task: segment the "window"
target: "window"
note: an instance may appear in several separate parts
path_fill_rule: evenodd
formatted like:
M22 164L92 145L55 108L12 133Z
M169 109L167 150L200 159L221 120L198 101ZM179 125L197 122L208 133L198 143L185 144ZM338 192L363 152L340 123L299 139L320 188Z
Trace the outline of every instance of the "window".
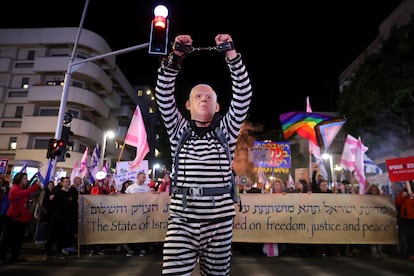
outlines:
M35 51L33 50L29 50L27 56L27 60L34 60L35 55Z
M10 137L9 140L9 150L16 150L17 146L17 137Z
M84 86L82 82L77 81L73 81L72 84L73 87L83 88L83 86Z
M15 118L22 118L23 112L23 106L17 106L16 109L15 114Z
M58 116L59 109L57 108L40 108L39 112L39 116Z
M79 118L80 114L79 116L79 111L78 110L68 109L68 113L69 112L72 114L73 118Z
M3 121L2 123L2 127L5 128L20 128L21 126L21 122L19 121Z
M19 62L17 63L16 61L15 68L23 69L21 68L33 68L34 64L33 62Z
M31 80L27 77L23 77L22 80L21 87L25 89L28 89L29 87L29 80Z
M36 138L34 142L34 149L47 149L48 147L49 142L49 138Z
M27 97L28 93L27 89L26 91L9 91L8 96L9 97Z

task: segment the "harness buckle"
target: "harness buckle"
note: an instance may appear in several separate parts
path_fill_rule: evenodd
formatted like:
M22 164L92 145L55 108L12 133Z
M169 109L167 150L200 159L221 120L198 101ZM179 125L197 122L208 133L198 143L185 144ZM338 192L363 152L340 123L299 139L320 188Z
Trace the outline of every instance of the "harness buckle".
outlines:
M174 194L179 192L178 189L178 187L174 186L172 186L171 189L171 193Z
M197 187L193 187L195 188L189 188L189 194L193 196L203 196L203 188Z

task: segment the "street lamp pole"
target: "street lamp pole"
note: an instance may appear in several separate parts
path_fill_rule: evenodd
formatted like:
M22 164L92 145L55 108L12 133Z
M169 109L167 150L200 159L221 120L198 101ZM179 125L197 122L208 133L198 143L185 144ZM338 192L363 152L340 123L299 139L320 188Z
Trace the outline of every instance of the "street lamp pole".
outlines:
M330 172L331 178L331 188L333 188L334 187L334 183L335 179L334 172L333 161L333 157L332 155L327 153L323 153L322 156L322 158L326 160L327 159L329 159Z
M66 107L69 89L71 78L72 73L76 70L84 63L104 58L110 56L122 54L141 49L148 48L149 42L118 50L107 53L89 58L76 61L74 61L81 33L86 15L87 8L90 0L86 0L83 12L72 52L67 71L65 75L61 98L59 111L56 129L55 135L55 139L60 139L61 134L63 126L63 118L66 111ZM51 175L54 175L56 164L54 161L52 170Z
M154 181L155 179L156 173L156 169L159 169L160 168L160 164L157 163L153 165L153 168L152 175L153 173L152 177Z
M71 75L72 71L71 69L73 60L74 60L76 55L77 49L81 34L87 10L89 4L89 0L86 0L81 18L80 24L78 29L68 66L67 71L65 75L60 104L57 122L55 134L55 139L60 140L62 131L64 115L66 111L66 105L68 96L69 84L71 80ZM56 163L57 158L55 158L52 166L51 175L54 176L56 167ZM52 162L51 160L48 162Z
M102 170L104 163L105 154L106 150L107 139L110 138L111 140L114 136L115 135L113 131L109 131L105 132L104 130L103 135L103 139L100 156L99 161L99 169Z
M87 0L81 22L82 22L79 28L77 37L74 46L72 54L64 81L61 98L59 112L56 129L55 135L55 139L60 139L61 134L63 125L63 118L66 108L70 82L72 73L76 70L84 63L104 58L109 56L121 54L137 50L147 48L150 43L145 43L119 50L107 53L93 57L76 61L73 61L75 56L76 51L86 11L86 7L89 0ZM54 162L52 171L50 175L54 175L55 170L56 166L56 162ZM103 159L103 155L101 159Z
M104 162L105 152L106 150L107 136L105 132L103 134L103 140L101 150L99 161L99 169L102 170Z

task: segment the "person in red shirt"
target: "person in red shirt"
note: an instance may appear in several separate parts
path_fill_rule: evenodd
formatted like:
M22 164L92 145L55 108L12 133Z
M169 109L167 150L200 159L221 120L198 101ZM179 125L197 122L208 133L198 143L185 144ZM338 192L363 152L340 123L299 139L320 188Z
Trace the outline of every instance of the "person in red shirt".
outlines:
M166 171L159 186L158 191L161 192L169 192L171 181L170 175L170 171Z
M13 184L9 192L9 207L7 211L7 218L2 240L0 244L0 266L5 265L8 251L10 248L10 261L12 262L21 261L20 254L21 249L24 239L26 229L32 219L32 213L28 207L31 195L41 189L42 189L42 185L40 181L38 181L29 187L27 187L28 181L26 173L17 173L13 179Z
M405 244L404 243L402 247L404 252L410 260L414 260L414 205L414 194L413 192L414 186L412 181L406 181L406 187L400 191L397 195L396 200L396 205L398 212L398 222L401 236L399 240L403 240Z

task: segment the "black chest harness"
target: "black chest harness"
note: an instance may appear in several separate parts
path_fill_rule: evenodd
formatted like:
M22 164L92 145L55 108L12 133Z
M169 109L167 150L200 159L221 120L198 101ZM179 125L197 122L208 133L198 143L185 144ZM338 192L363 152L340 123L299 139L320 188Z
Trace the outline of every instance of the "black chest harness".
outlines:
M183 195L182 199L183 201L183 207L186 208L187 204L186 195L197 196L204 196L211 195L214 204L214 195L221 195L226 193L230 193L232 197L234 203L238 203L240 211L242 210L242 206L239 191L235 181L233 171L231 174L231 185L224 187L199 188L179 187L177 185L177 179L178 165L179 153L182 147L189 138L191 134L192 130L190 125L182 134L178 141L175 153L174 160L174 177L169 191L170 195L179 193ZM216 137L226 151L226 154L230 165L231 163L231 156L227 140L221 128L217 126L214 131Z

